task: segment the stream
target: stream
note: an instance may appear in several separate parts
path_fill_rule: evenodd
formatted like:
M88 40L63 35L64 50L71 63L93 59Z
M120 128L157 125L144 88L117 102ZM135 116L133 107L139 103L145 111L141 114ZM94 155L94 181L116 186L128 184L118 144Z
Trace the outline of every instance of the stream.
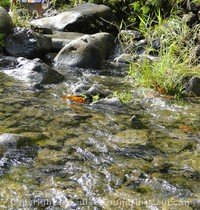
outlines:
M16 148L10 148L3 152L0 149L0 209L14 210L19 209L84 209L117 209L121 210L134 209L138 210L143 209L155 210L164 209L200 209L200 203L200 114L199 103L193 103L189 101L175 101L169 98L160 96L152 90L136 87L134 83L134 79L129 77L127 73L127 67L108 65L100 71L77 69L71 69L64 74L66 81L60 84L47 86L43 89L37 91L30 88L25 84L0 72L0 134L10 133L22 135L29 143ZM122 96L130 99L123 103L117 101L113 103L100 103L100 101L81 103L65 100L63 96L68 94L73 95L79 94L79 91L94 84L100 84L105 88L117 93L115 97Z

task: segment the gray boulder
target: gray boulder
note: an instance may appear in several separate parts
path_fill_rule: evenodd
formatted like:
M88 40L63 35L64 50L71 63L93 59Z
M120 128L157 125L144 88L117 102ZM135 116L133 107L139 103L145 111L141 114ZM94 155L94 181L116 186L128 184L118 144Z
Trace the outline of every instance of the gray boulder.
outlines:
M6 38L5 43L5 49L8 54L12 56L18 57L35 58L41 57L52 49L52 41L50 37L46 37L40 34L36 33L29 29L21 28L15 28L13 34L11 34Z
M85 34L74 32L63 32L55 31L57 32L53 32L55 33L51 35L45 35L51 38L52 40L52 50L56 52L59 52L65 45L70 43L72 41L85 35Z
M192 76L194 77L190 78L188 82L184 85L185 87L186 92L193 96L195 96L200 97L200 77L198 76Z
M0 70L5 73L13 77L22 81L24 81L31 84L32 85L42 85L55 83L54 84L64 81L64 76L52 69L47 65L44 63L39 59L35 59L31 60L21 57L17 58L18 59L11 57L4 57L0 58ZM7 64L7 66L5 69L5 64Z
M99 5L91 3L85 3L80 5L73 8L69 9L65 12L59 14L55 16L42 18L40 19L31 21L31 23L32 27L41 28L49 28L54 30L63 31L68 31L84 33L92 34L95 33L102 31L107 32L112 32L116 31L116 27L111 24L115 19L115 18L114 14L110 8L104 5Z
M115 46L114 41L115 38L110 34L108 33L96 33L98 34L90 35L86 35L67 44L57 55L54 60L56 66L68 66L84 68L93 68L97 69L101 67L105 61L109 56L112 52Z
M13 27L13 23L11 18L6 10L2 7L0 7L0 33L4 33L7 34L11 33Z

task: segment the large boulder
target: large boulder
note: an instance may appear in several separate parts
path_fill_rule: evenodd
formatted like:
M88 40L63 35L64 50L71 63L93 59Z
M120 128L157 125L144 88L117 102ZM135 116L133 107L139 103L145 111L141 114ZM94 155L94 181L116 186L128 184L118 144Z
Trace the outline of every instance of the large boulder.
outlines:
M0 59L0 71L1 71L15 78L26 82L37 87L38 85L42 85L54 83L55 84L63 81L64 80L64 76L52 69L47 65L44 63L39 59L35 59L31 60L21 57L17 58L11 57L3 57L1 58Z
M85 36L85 34L74 32L63 32L55 31L54 34L50 35L45 35L51 38L52 40L52 50L56 52L59 52L65 45L70 43L72 41L83 36L84 34Z
M37 33L29 29L21 28L15 28L12 34L11 34L6 38L5 43L5 49L8 54L12 56L18 57L35 58L41 57L52 49L52 41L50 37L47 37Z
M49 28L54 30L63 31L68 31L75 32L86 33L90 34L95 33L102 31L107 32L112 32L116 31L116 26L115 28L113 24L111 24L115 19L115 18L114 14L110 8L104 5L99 5L91 3L85 3L70 9L55 16L51 17L47 17L36 20L31 21L31 23L32 27L41 28Z
M102 66L104 62L112 52L114 48L115 44L114 43L114 38L111 34L107 33L96 33L98 34L90 35L86 35L71 42L64 47L57 55L54 60L56 66L69 66L83 68L93 68L97 69L101 67Z
M13 23L11 18L6 10L2 7L0 7L0 33L4 33L7 34L11 33L13 27Z

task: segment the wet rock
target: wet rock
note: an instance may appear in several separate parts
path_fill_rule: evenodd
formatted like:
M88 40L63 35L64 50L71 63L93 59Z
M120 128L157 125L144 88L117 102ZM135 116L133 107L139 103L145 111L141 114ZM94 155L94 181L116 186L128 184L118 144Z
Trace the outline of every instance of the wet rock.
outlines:
M85 95L90 96L99 96L100 98L103 97L103 98L106 97L112 93L110 90L106 89L104 89L104 87L102 85L94 84L85 92Z
M18 63L17 59L15 57L9 56L0 56L0 70L10 69L15 68Z
M7 133L5 133L0 135L0 155L3 151L4 152L10 149L17 149L23 146L32 145L32 142L27 138L23 136L15 134Z
M196 76L193 76L193 77L189 79L189 80L184 86L187 93L192 96L200 97L200 77Z
M73 41L72 41L63 48L54 59L56 67L57 66L68 66L84 68L93 68L97 69L101 67L105 61L112 52L115 46L114 43L114 38L111 34L107 33L96 33L98 34L91 35L87 35L83 36L80 38Z
M93 102L92 105L98 105L113 106L122 107L123 105L123 104L119 98L104 98L106 99L102 99L96 102Z
M149 42L145 39L143 39L135 43L134 44L134 49L136 54L141 54L145 52L146 47L148 43Z
M123 63L128 64L137 60L138 58L139 60L139 56L137 55L132 54L134 55L126 53L125 53L123 54L122 54L118 56L114 59L114 62L119 63Z
M46 37L40 34L36 33L29 29L21 28L15 28L13 33L6 37L5 44L5 49L8 54L12 56L18 57L35 58L41 57L46 53L52 49L52 42L50 37Z
M145 127L141 122L139 119L136 115L133 115L130 120L131 124L134 129L140 129Z
M107 32L111 32L116 31L116 27L115 27L111 24L110 23L115 20L115 18L114 14L110 8L104 5L98 5L91 3L85 3L76 7L69 9L66 11L55 16L51 17L47 17L36 20L31 21L31 23L32 27L43 28L48 28L60 31L68 31L84 33L90 33L88 34L96 33L102 31Z
M52 41L52 50L56 52L60 51L65 45L70 43L72 41L83 36L84 34L85 36L85 34L73 32L54 32L54 34L52 35L48 35L48 37L51 37Z
M0 33L10 34L12 30L13 26L13 23L11 18L8 13L4 8L0 6Z
M104 112L112 112L120 114L121 113L126 113L128 111L127 107L123 104L119 98L106 98L99 100L92 103L91 104L92 108L95 109L100 110L98 111L102 110Z
M32 84L33 85L41 85L45 84L58 83L63 81L64 80L64 76L52 69L47 65L44 63L39 59L35 59L31 60L24 58L20 57L16 59L14 58L8 57L10 58L5 57L5 63L7 62L13 64L12 68L8 68L1 70L5 73L15 78ZM2 64L4 60L2 58ZM1 59L0 62L1 64Z

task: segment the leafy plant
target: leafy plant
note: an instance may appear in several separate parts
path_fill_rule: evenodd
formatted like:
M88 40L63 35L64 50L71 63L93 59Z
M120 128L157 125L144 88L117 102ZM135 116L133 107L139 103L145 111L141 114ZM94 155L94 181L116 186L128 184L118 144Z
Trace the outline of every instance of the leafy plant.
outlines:
M117 91L113 93L114 98L115 97L118 97L123 103L127 103L131 101L132 97L132 94L129 92L117 92Z
M92 96L92 101L95 102L99 100L100 98L99 94L97 95Z

